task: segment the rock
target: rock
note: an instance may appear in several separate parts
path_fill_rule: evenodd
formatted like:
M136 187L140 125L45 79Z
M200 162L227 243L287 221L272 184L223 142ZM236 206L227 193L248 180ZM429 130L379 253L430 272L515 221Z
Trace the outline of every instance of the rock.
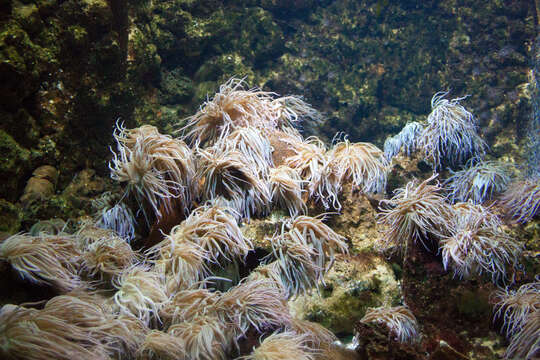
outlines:
M45 165L37 168L33 173L33 177L29 179L24 190L24 192L20 199L21 203L26 204L35 200L43 200L52 196L55 191L55 185L58 179L58 173L55 168L49 165Z
M339 234L346 237L351 244L349 250L352 254L356 254L373 249L375 243L379 237L376 219L376 200L373 204L364 194L357 190L352 190L351 184L345 184L340 199L342 206L341 214L330 218L329 223L330 227Z
M312 294L302 296L290 301L291 312L297 317L322 324L337 334L352 334L355 322L359 321L364 315L367 308L379 306L383 304L394 305L399 301L400 297L399 285L390 266L386 263L384 259L373 253L365 253L354 257L342 256L338 257L333 267L324 278L324 284L320 285L320 295L314 290Z
M34 177L47 180L53 184L55 186L58 180L58 171L52 166L48 165L45 165L38 167L32 174Z
M2 155L0 159L0 175L2 178L2 194L5 194L8 200L15 200L19 191L22 190L21 178L25 176L31 157L31 151L20 146L9 134L2 130L0 130L0 151Z
M23 216L21 209L15 205L3 199L0 199L0 233L15 234L20 228Z
M24 204L36 200L43 200L49 197L54 194L54 185L49 180L36 177L31 177L27 183L26 187L25 187L23 196L21 196L20 201Z

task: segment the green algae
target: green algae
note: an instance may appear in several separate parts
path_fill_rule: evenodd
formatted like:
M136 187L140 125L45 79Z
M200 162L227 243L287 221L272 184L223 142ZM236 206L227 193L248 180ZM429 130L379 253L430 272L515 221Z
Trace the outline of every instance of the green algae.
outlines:
M22 222L23 216L21 209L17 206L3 199L0 199L0 232L4 232L8 234L13 234L19 231Z

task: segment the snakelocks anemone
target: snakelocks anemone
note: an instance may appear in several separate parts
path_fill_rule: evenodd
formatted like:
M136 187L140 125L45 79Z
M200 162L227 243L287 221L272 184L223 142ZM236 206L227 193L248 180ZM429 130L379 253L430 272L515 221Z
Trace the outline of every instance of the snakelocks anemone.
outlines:
M0 264L21 276L18 281L38 284L41 298L25 304L5 305L0 310L0 358L18 360L73 359L268 360L311 360L338 359L337 353L359 356L341 346L336 335L352 332L353 317L364 316L358 326L373 330L401 350L421 349L423 359L431 346L430 325L411 302L410 272L425 278L433 273L443 282L459 282L451 276L482 286L507 285L526 276L519 266L524 247L514 236L525 230L517 224L532 221L539 211L538 184L532 179L510 183L504 164L481 161L487 147L478 134L474 117L460 103L463 99L446 100L446 93L437 93L432 100L432 112L424 123L410 121L400 133L386 142L384 152L368 142L352 142L345 135L327 145L324 135L308 136L304 130L320 125L323 117L299 96L283 96L247 86L242 79L232 78L183 122L178 137L163 134L150 124L128 129L118 122L113 133L116 146L109 164L112 180L103 196L94 202L95 215L59 227L50 235L37 225L30 234L17 234L0 240ZM531 358L538 353L538 283L533 283L514 290L507 288L496 293L495 310L510 341L506 358ZM422 153L436 171L470 162L440 185L428 167L418 164L415 179L398 188L390 199L386 192L387 183L396 185L400 156ZM315 300L346 311L339 325L325 322L325 305L306 316L299 307ZM369 221L382 235L353 237ZM392 257L392 270L374 250L377 246ZM433 261L423 266L414 263L424 255ZM363 266L373 266L368 273L374 279L365 281ZM403 274L403 291L393 275ZM488 203L507 187L507 191L496 202ZM342 295L345 307L333 301ZM499 217L501 210L511 222ZM428 337L430 344L419 341Z

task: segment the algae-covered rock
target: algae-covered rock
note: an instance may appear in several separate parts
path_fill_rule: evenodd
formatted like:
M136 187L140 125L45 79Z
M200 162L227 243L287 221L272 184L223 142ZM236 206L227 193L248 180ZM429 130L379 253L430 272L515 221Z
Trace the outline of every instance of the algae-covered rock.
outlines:
M161 104L177 104L190 99L193 93L193 81L184 74L181 68L177 68L170 71L165 71L161 73L160 91L159 95Z
M0 105L10 110L16 110L23 100L36 91L39 85L40 78L46 71L51 70L56 64L57 49L43 47L33 42L28 34L15 20L3 23L0 27L0 73L2 73L2 80L0 83L0 90L3 95L0 100Z
M2 154L0 161L0 175L2 178L2 193L8 195L10 199L16 199L18 191L22 190L21 180L24 176L30 164L31 156L30 150L21 147L9 134L2 130L0 130L0 151Z
M19 231L23 217L21 209L17 206L3 199L0 199L0 232L9 234L13 234Z
M22 204L38 200L45 200L54 194L56 184L58 180L58 173L56 169L48 164L37 168L32 174L33 175L28 181L25 187L24 192L20 199Z
M396 304L400 298L400 290L392 269L380 256L370 253L366 253L361 255L349 257L339 257L330 271L324 278L324 285L321 284L320 295L315 291L310 295L299 296L297 299L290 301L291 310L297 317L320 323L338 334L352 334L355 322L363 317L368 307L374 307L386 304L390 306Z
M23 225L29 226L41 220L57 218L66 220L76 218L87 215L94 215L94 208L92 204L93 200L99 195L108 190L112 190L112 187L108 179L104 179L96 174L95 170L91 169L85 169L77 174L63 191L46 198L40 197L29 197L24 204L24 214Z
M340 197L340 201L342 205L341 215L330 218L330 225L335 231L349 240L352 246L349 250L353 255L367 250L372 250L380 235L377 226L376 215L377 211L375 203L378 201L371 202L366 195L357 190L352 190L351 184L346 184Z

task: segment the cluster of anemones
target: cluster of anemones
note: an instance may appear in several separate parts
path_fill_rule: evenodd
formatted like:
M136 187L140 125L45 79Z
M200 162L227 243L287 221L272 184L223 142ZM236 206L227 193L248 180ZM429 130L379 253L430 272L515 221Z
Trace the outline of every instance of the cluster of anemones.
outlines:
M63 294L53 298L42 308L7 305L0 310L0 355L10 358L66 358L223 359L242 354L241 342L248 337L262 341L248 359L274 359L278 349L286 349L299 358L309 359L329 346L336 338L320 325L293 318L286 300L317 287L331 267L337 254L347 252L346 241L323 222L324 218L307 216L307 199L322 200L330 194L335 207L339 204L337 197L343 182L349 181L364 192L383 191L386 180L386 171L380 150L369 144L353 144L345 141L326 152L321 141L314 138L303 139L294 125L302 119L316 121L320 115L298 97L284 97L254 89L246 90L241 80L231 79L187 121L182 138L162 134L152 125L129 130L118 124L114 134L117 146L110 165L112 178L127 185L119 204L102 206L97 226L85 225L76 234L46 235L16 235L0 243L0 258L6 261L27 280L53 287ZM285 220L282 234L276 238L266 263L242 279L229 272L242 266L255 247L241 232L242 220L267 214L274 208L286 210L292 218ZM135 230L163 222L178 218L175 226L150 247L134 251L132 246L140 247L142 242L136 240ZM127 204L136 205L139 209L132 212ZM142 214L143 223L134 220Z

